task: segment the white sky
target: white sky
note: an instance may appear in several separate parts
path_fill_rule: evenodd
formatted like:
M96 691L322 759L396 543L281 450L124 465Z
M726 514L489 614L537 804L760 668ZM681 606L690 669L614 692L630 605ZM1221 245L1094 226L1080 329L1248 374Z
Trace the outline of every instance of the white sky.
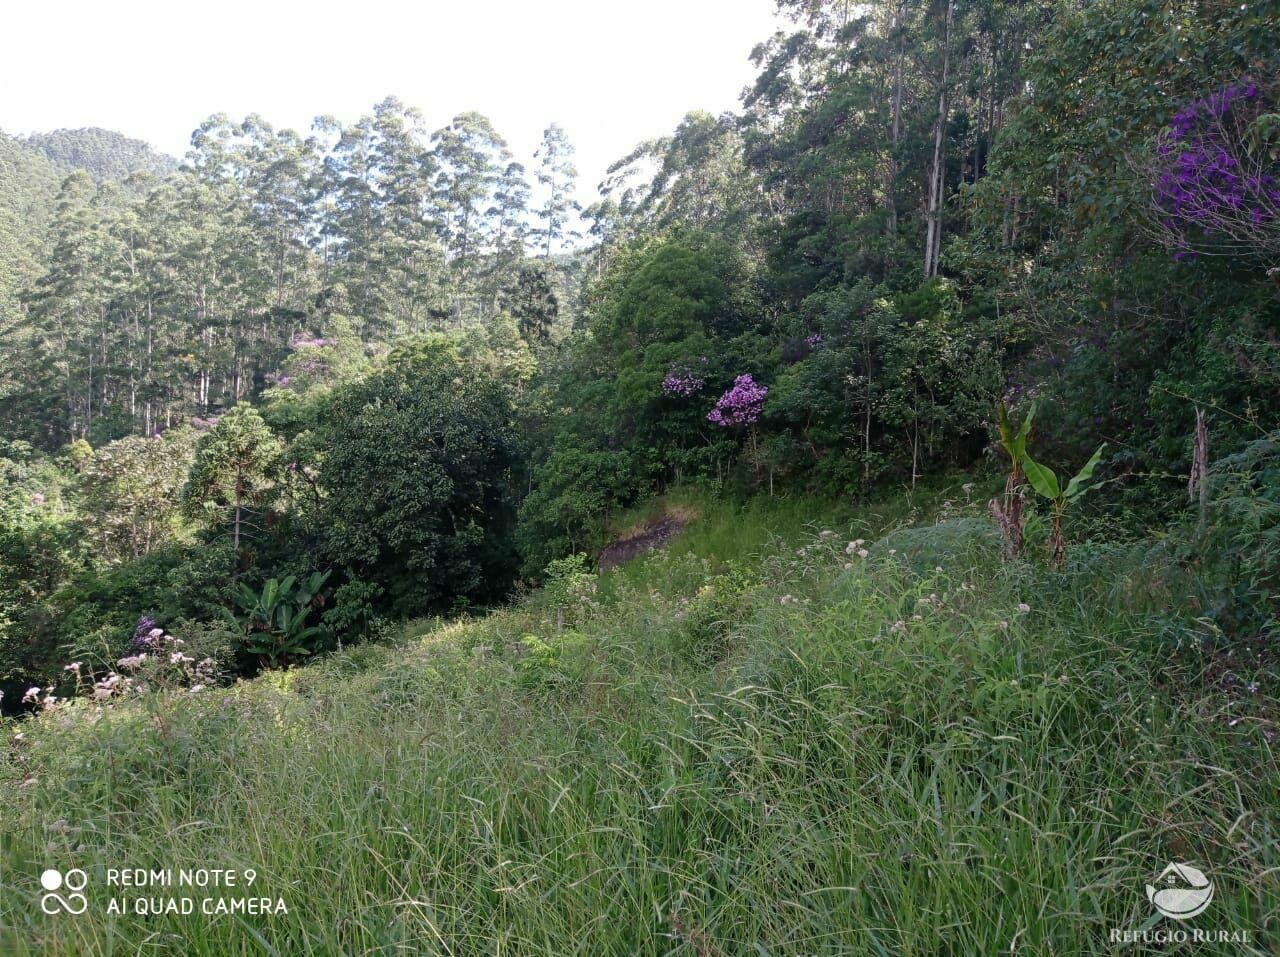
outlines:
M737 107L740 90L754 78L749 51L778 27L773 0L364 0L212 0L9 0L0 35L0 130L14 134L65 127L97 126L120 131L180 157L185 152L191 130L208 115L222 111L237 119L256 111L276 126L307 130L314 115L328 113L350 123L388 94L422 110L432 130L466 109L485 113L527 166L545 125L554 120L564 127L577 150L580 199L590 202L607 166L643 139L669 133L689 109L717 113Z

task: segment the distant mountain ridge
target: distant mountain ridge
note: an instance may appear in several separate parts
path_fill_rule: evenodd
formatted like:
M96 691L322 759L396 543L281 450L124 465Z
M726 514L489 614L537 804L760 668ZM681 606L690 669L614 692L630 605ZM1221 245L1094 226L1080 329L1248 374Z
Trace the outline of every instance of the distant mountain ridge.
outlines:
M15 315L17 291L42 271L38 261L61 184L72 171L85 170L96 182L115 181L123 183L134 173L147 172L162 177L177 169L179 160L154 150L147 143L101 127L81 129L61 129L18 137L0 131L0 333L7 317Z
M111 130L93 127L78 129L58 129L17 138L17 142L28 149L42 155L62 170L84 169L98 182L110 180L123 181L135 172L150 172L161 177L177 169L179 162L176 158L154 150L148 143Z
M44 206L56 192L65 173L42 153L30 147L21 140L0 132L0 209L14 216L25 218L33 212L33 207Z

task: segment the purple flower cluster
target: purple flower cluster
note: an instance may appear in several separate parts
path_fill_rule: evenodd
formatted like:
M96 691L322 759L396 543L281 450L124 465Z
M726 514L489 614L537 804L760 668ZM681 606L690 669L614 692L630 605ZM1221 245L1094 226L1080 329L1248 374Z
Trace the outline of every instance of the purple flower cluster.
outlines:
M762 413L764 403L769 388L756 383L749 373L737 377L733 387L722 395L715 407L707 416L708 420L723 427L728 427L755 423Z
M136 624L134 633L127 648L128 652L135 653L146 651L154 647L158 631L161 636L164 632L159 630L156 621L150 617L144 615L139 618Z
M1169 124L1172 140L1181 140L1190 138L1202 129L1206 120L1220 120L1228 115L1234 106L1241 101L1257 100L1259 93L1256 83L1248 82L1234 86L1230 86L1203 99L1194 101L1187 105L1173 117Z
M1175 115L1157 148L1159 162L1155 182L1156 201L1161 215L1161 226L1174 242L1176 260L1195 257L1188 243L1186 233L1246 241L1250 230L1275 225L1280 207L1280 183L1266 165L1250 157L1243 133L1261 103L1257 84L1241 82L1188 104Z
M111 699L168 688L184 688L191 694L199 693L217 678L217 664L211 657L198 661L180 649L186 642L164 632L149 616L142 616L138 621L131 641L125 655L116 661L116 670L109 670L105 675L97 676L80 661L71 662L63 668L74 682L73 693L89 694L96 703L110 705ZM31 686L24 695L21 702L47 710L64 700L54 695L56 682L45 687Z
M704 378L686 366L678 367L673 365L669 370L662 383L662 391L669 396L690 396L699 391L705 384Z
M819 332L820 333L815 333L805 338L804 341L808 346L815 347L821 343L824 338L823 334Z
M337 340L311 336L303 333L299 333L293 337L291 344L294 348L317 348L334 345Z
M220 416L214 415L206 418L194 417L190 420L193 427L199 430L204 430L212 428L216 426L220 420Z
M177 649L186 642L167 634L161 628L153 628L136 649L131 643L130 649L133 653L121 658L117 661L117 666L127 670L133 670L138 668L150 659L176 665L184 665L193 663L194 659ZM201 672L212 669L213 663L210 659L200 665Z

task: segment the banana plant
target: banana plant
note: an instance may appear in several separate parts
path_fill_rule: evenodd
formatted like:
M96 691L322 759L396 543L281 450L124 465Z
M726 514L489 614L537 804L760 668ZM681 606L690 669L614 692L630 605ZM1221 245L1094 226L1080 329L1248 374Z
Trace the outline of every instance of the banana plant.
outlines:
M997 405L997 424L1000 443L1009 456L1011 464L1002 501L993 499L989 506L1002 536L1004 553L1007 558L1015 558L1022 554L1024 548L1022 487L1024 478L1023 461L1036 412L1036 405L1032 403L1018 429L1014 431L1006 404L1001 400Z
M1026 455L1026 449L1037 408L1035 403L1031 404L1017 432L1013 431L1008 409L1004 402L1000 401L997 407L997 423L1001 444L1012 461L1015 474L1021 469L1022 460Z
M311 655L314 651L313 640L323 633L323 628L306 624L311 609L321 597L321 591L330 574L317 572L300 582L292 574L281 580L267 579L259 593L241 583L234 598L244 615L241 619L228 612L229 619L243 635L245 650L267 660L271 667L277 667L295 657Z
M1087 462L1063 487L1058 477L1052 469L1033 460L1026 451L1025 441L1018 450L1023 471L1027 481L1037 494L1051 502L1053 513L1053 521L1048 544L1052 562L1056 565L1061 565L1065 557L1065 549L1062 532L1063 517L1068 506L1083 497L1093 486L1088 483L1101 459L1106 443L1101 444Z
M306 626L307 609L298 609L283 605L277 608L275 620L271 629L251 632L246 636L245 647L249 652L266 659L271 667L277 667L295 657L308 656L314 652L310 642L324 630L320 626Z

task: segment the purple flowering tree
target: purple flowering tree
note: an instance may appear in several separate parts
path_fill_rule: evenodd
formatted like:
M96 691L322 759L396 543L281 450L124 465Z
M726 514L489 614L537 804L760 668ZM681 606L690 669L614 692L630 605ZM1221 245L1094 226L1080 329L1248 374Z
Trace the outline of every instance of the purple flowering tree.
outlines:
M336 344L337 340L319 337L304 333L298 333L291 339L291 346L296 349L307 348L321 348Z
M751 374L744 374L737 377L732 388L724 393L707 416L708 420L724 428L749 426L749 448L752 465L758 475L760 471L761 462L755 428L755 424L763 413L764 403L768 393L768 388L756 382ZM772 494L772 478L770 488Z
M665 395L673 397L678 396L687 397L693 395L702 389L705 384L704 378L695 371L687 366L672 365L663 380L662 385L662 390Z
M309 332L296 332L289 341L291 351L285 358L281 368L264 376L265 383L272 389L304 394L318 387L323 388L337 383L357 369L364 359L363 345L352 331L349 320L341 316L331 316L326 323L332 330L323 336Z
M1269 113L1263 96L1255 82L1240 82L1180 108L1158 140L1146 174L1153 186L1153 203L1149 221L1152 234L1181 261L1203 254L1262 256L1274 272L1280 260L1280 168L1275 147L1280 128L1280 117Z
M708 420L723 427L730 427L754 424L762 414L764 402L768 392L768 388L755 382L751 374L745 374L737 377L733 387L723 394L707 417Z

